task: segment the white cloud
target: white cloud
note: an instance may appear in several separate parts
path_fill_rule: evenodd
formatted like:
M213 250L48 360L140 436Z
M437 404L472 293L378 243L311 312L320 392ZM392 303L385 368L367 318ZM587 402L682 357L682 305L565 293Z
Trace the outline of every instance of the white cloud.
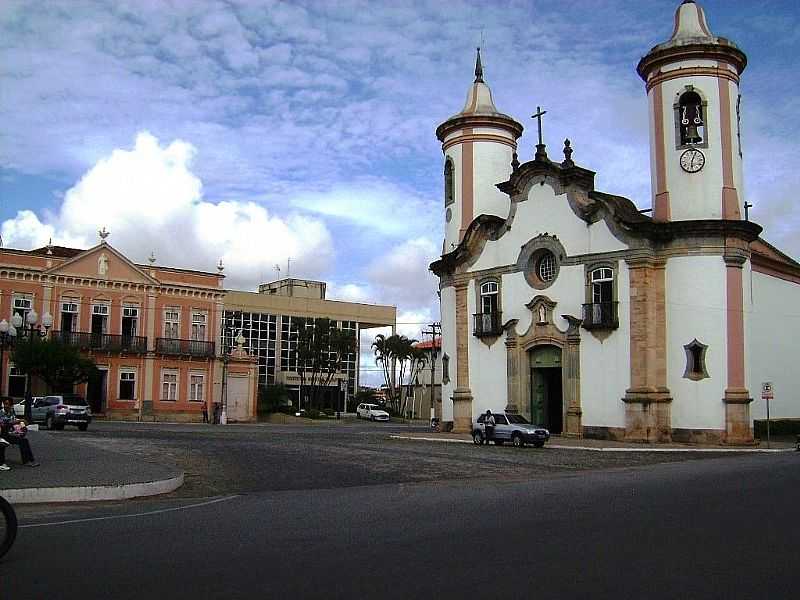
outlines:
M195 151L191 144L177 139L164 147L149 133L139 133L132 149L116 149L87 172L76 185L67 191L63 204L51 222L43 223L32 211L22 211L1 226L5 245L26 248L46 244L50 237L55 244L86 246L96 243L96 230L105 226L112 234L108 241L135 261L142 261L153 251L159 264L212 271L219 258L227 265L229 276L226 286L252 289L265 276L270 277L274 263L283 263L291 256L296 273L315 276L328 267L332 254L331 236L326 226L319 220L295 214L280 218L256 203L228 201L213 203L202 199L202 181L190 170Z

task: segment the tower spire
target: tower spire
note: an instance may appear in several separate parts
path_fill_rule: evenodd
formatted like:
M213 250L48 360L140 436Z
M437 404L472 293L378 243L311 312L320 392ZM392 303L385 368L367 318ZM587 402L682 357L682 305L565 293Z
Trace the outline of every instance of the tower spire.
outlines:
M480 47L477 47L477 54L475 70L475 83L484 83L483 76L483 69L481 61L480 51Z

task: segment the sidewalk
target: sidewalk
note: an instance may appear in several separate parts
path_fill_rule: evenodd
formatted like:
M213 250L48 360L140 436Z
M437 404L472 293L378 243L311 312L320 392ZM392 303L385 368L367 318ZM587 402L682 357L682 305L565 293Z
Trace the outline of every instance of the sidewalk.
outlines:
M772 440L769 449L765 441L753 446L683 444L679 443L653 444L577 438L552 435L545 448L616 452L770 452L795 451L795 446L794 442L784 440L778 441ZM409 433L390 435L391 439L415 441L429 441L447 443L473 443L471 434L437 433L432 431L428 433Z
M71 502L125 499L171 492L183 484L184 473L173 468L147 462L70 439L64 432L30 431L28 437L39 467L31 468L20 463L19 449L13 446L7 447L5 455L10 471L0 471L0 494L13 504L55 502Z

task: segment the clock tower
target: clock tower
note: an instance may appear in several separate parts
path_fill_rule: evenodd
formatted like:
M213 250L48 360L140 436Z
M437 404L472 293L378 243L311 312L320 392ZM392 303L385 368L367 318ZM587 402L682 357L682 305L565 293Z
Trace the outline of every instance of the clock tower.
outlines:
M653 218L657 221L673 221L714 219L737 220L743 216L742 156L739 123L739 80L748 60L745 55L732 41L711 34L702 7L692 0L684 0L676 11L674 29L669 40L654 47L638 64L637 71L646 84L649 105L651 173L653 196Z

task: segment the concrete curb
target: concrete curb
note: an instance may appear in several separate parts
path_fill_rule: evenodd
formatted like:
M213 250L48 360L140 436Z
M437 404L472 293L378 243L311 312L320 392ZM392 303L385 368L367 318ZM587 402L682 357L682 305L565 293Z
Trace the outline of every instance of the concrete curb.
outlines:
M184 482L184 473L168 479L130 484L63 487L4 489L0 490L1 495L12 504L24 504L70 502L85 502L111 500L124 500L138 497L158 495L171 492L182 486Z
M652 452L673 453L680 452L685 453L689 452L700 453L770 453L793 452L794 448L767 449L755 448L688 448L656 447L652 448L644 447L594 447L547 444L546 448L570 450L575 450L601 452ZM390 435L390 439L418 441L473 444L472 440L456 438L452 439L431 437Z

